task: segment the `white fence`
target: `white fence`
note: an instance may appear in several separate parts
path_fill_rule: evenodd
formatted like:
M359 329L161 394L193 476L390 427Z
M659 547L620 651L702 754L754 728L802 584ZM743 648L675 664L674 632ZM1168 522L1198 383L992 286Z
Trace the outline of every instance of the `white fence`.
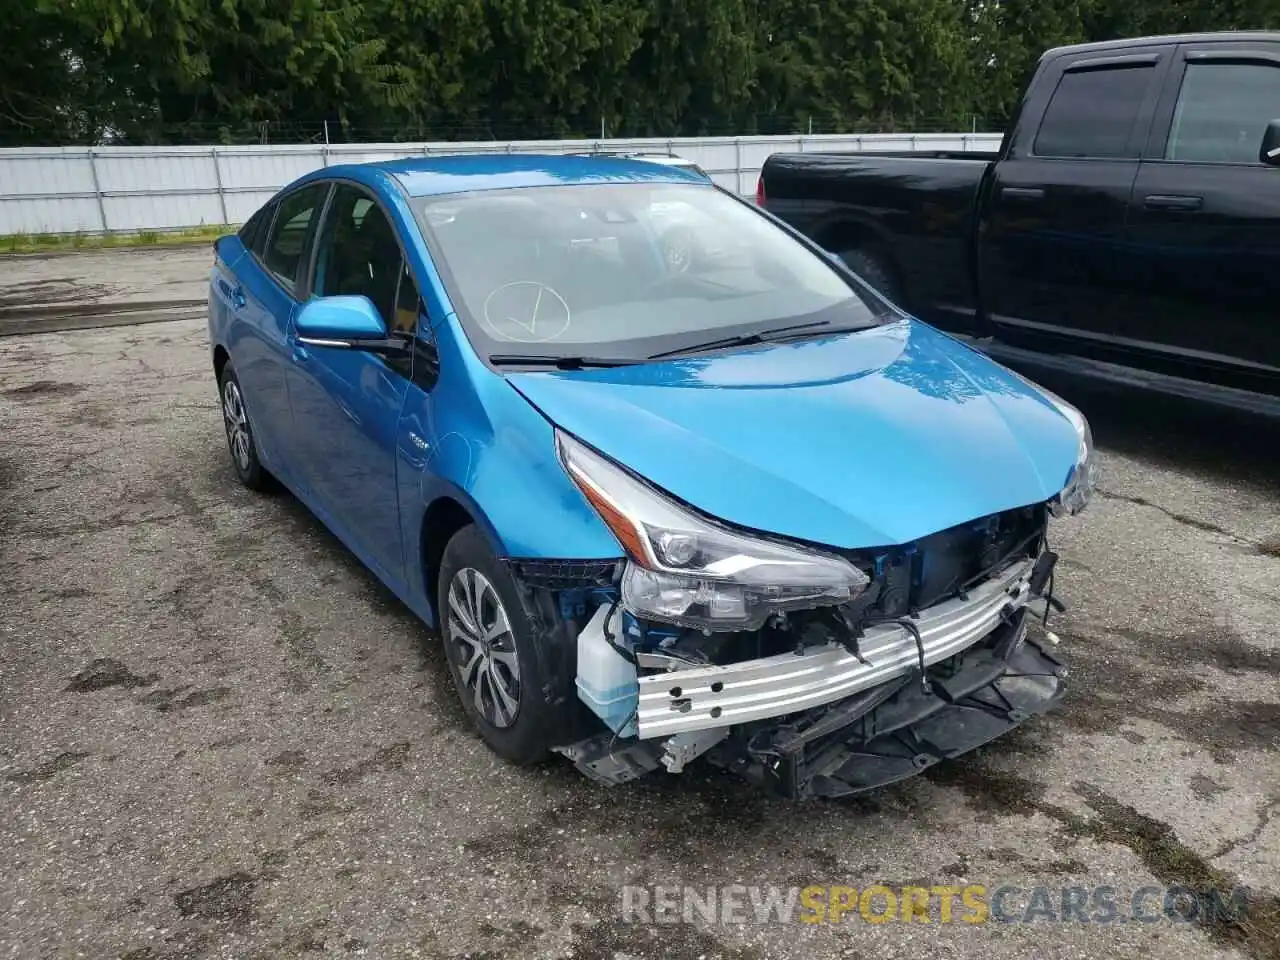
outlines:
M314 169L344 163L463 153L564 153L600 150L673 152L699 163L720 185L743 194L754 192L757 175L766 158L775 152L997 150L1000 134L937 133L619 140L477 142L253 146L0 148L0 235L155 230L241 222L283 185Z

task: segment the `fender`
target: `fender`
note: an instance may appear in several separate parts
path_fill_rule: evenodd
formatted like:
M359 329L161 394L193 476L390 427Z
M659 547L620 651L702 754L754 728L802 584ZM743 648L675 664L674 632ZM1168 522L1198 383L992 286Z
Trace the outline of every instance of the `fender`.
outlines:
M842 210L818 219L819 226L814 229L811 236L767 209L742 198L734 196L741 202L748 205L760 215L768 219L775 225L789 233L794 239L815 253L824 256L841 252L826 249L813 238L842 224L851 224L873 237L873 242L889 257L891 267L901 276L901 266L895 250L886 231L874 221L857 216L856 212ZM840 260L838 264L848 278L852 279L864 289L883 300L883 296ZM897 310L902 310L900 306L884 300Z
M856 211L838 209L821 216L813 222L813 234L815 238L826 238L843 233L855 233L861 238L855 248L874 247L884 252L891 260L896 270L898 266L898 258L892 236L879 222ZM841 253L841 249L830 252Z
M486 367L472 351L454 314L433 323L440 360L440 378L431 390L407 402L400 421L399 494L405 567L410 587L429 601L428 562L421 547L424 520L444 502L453 501L478 526L495 555L504 559L581 561L616 560L624 555L621 545L565 472L555 451L554 426L502 376ZM443 551L443 543L432 543L431 551Z

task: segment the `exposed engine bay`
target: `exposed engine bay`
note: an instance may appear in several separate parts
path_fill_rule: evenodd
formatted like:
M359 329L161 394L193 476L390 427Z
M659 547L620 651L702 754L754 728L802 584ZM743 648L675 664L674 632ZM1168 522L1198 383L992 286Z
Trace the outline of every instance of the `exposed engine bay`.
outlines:
M533 588L552 592L562 618L576 627L576 693L587 714L574 741L557 748L591 778L617 785L662 768L676 774L700 756L786 797L840 796L865 791L912 775L943 759L963 754L1057 704L1065 689L1065 667L1042 643L1028 637L1029 605L1052 608L1055 555L1047 549L1045 504L998 513L900 546L844 553L843 558L867 576L867 587L846 603L773 613L755 630L719 630L636 616L626 605L622 564L512 564L519 579Z

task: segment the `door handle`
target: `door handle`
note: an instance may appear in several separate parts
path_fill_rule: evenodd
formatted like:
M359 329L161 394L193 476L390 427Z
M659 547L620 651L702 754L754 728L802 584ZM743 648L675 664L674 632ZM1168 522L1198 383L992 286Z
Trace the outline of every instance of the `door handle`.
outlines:
M1148 210L1187 211L1197 211L1203 206L1203 197L1190 195L1147 195L1143 202L1144 208Z
M1026 187L1006 186L1001 188L1001 196L1006 199L1013 200L1040 200L1045 198L1046 192L1043 187Z
M244 307L246 303L246 299L242 287L238 286L231 291L231 297L234 309L238 310Z

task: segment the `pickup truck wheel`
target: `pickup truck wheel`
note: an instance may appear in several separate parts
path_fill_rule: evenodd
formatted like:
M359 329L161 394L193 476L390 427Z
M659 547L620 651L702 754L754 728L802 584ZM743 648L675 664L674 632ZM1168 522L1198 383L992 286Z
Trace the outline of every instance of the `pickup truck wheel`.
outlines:
M862 249L842 251L839 255L846 265L861 277L876 290L895 303L900 303L901 292L891 269L883 259L875 254Z
M533 632L523 610L514 582L476 527L468 525L456 533L445 548L437 586L437 608L451 676L466 713L486 744L503 759L523 765L537 762L547 756L554 730L559 729L553 709L540 694L545 685L542 663L534 648Z

